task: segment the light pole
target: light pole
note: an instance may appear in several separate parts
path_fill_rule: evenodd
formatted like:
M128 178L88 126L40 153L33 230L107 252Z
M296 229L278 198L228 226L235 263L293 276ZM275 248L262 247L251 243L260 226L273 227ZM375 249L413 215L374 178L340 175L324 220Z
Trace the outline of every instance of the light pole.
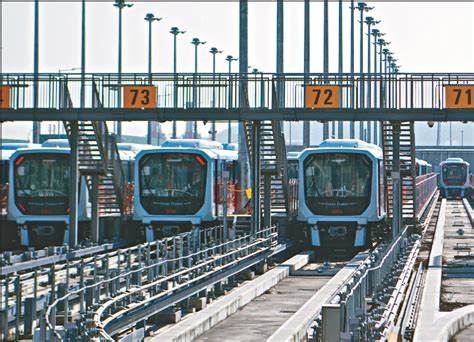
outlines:
M179 34L183 34L187 31L182 31L177 27L172 27L169 32L174 35L173 40L173 57L174 55L173 64L173 71L175 80L174 81L174 96L173 100L174 104L174 108L176 109L178 105L178 100L177 79L177 35ZM172 138L175 139L177 138L177 126L176 121L173 121L172 126Z
M359 2L356 7L360 12L360 65L359 69L360 77L359 83L360 91L360 105L359 103L360 108L364 108L364 86L363 67L364 55L363 48L364 26L364 12L370 11L374 7L368 7L366 3L362 2ZM360 120L359 127L359 137L362 141L364 138L364 122Z
M147 13L144 19L144 20L148 22L148 66L149 84L152 85L152 23L155 21L159 21L163 18L158 18L154 16L155 15L151 13ZM152 137L153 125L151 121L148 121L148 128L147 143L151 145L152 143ZM158 145L160 140L159 135L159 130L157 126L158 132Z
M305 78L304 82L306 85L309 81L310 67L310 0L304 0L304 78ZM303 121L303 147L307 149L310 145L310 121ZM306 91L304 95L306 96ZM306 97L305 101L306 103Z
M339 42L338 51L339 54L338 59L338 69L340 81L340 84L342 84L343 64L343 5L343 1L339 0L339 23L338 21L339 27L338 33L339 37L338 42ZM338 132L337 136L339 140L343 138L343 121L338 121Z
M374 56L373 60L374 64L374 87L373 91L374 95L374 106L376 109L379 102L377 100L381 98L377 92L378 87L377 86L377 49L378 41L379 37L383 36L384 34L380 32L380 30L374 28L372 31L372 35L374 36L374 43L373 41L374 49ZM379 135L378 130L378 121L374 121L373 124L373 141L376 146L379 142L378 139Z
M368 77L367 98L367 107L370 108L372 107L371 94L371 30L372 26L380 22L381 21L375 21L373 17L367 16L365 22L368 26L368 30L367 37L368 35L367 54L367 73ZM367 131L368 143L372 142L372 134L371 123L369 120L367 123Z
M197 38L193 38L192 42L190 43L194 45L195 50L194 69L194 76L193 97L193 108L197 108L197 89L196 85L198 68L198 46L207 43L199 40L201 39ZM197 121L194 121L194 124L193 135L196 140L198 136L197 127Z
M119 12L118 25L118 87L117 91L118 97L117 105L120 109L121 105L121 97L122 91L121 87L122 67L122 12L123 8L129 8L133 6L133 4L126 4L124 0L115 0L114 6L118 8ZM122 138L122 132L121 121L116 121L116 129L117 141L121 142Z
M327 76L329 71L329 26L328 20L329 22L328 9L328 0L324 0L324 9L323 32L323 70L325 82L327 80ZM323 140L329 139L329 122L324 120L323 127Z
M231 108L232 100L232 89L231 84L232 86L231 77L232 71L231 66L233 61L237 61L238 59L239 58L235 58L231 55L228 55L225 60L228 62L228 69L229 85L228 89L229 95L228 93L229 100L228 107ZM231 120L229 120L228 123L228 143L231 143L232 134Z
M351 88L351 108L354 109L355 107L354 77L355 73L355 42L354 21L355 23L354 16L354 11L358 8L354 6L354 0L351 0L351 4L350 8L351 10L350 14L351 22L351 26L350 49L350 72L352 85ZM355 139L355 125L354 121L350 121L350 139Z
M216 63L216 54L224 52L222 50L218 50L216 47L212 47L209 52L212 54L213 62L212 72L213 74L213 100L212 98L213 104L213 109L215 106L215 83ZM214 119L211 124L211 140L215 141L216 137L216 123Z
M33 105L34 109L38 109L39 97L39 0L35 0L34 5L34 78ZM34 143L40 143L40 132L41 124L38 120L33 122L32 141Z

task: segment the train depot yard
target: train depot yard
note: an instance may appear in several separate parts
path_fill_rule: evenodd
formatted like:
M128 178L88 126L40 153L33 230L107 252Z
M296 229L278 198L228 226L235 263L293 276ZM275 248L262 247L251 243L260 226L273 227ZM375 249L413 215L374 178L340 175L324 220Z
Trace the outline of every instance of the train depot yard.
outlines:
M117 0L113 4L118 11L118 73L93 64L86 72L86 56L97 56L95 51L86 53L86 6L106 14L104 5L82 2L80 39L81 67L41 72L39 65L39 7L74 10L69 5L31 3L33 40L33 73L21 64L11 37L24 33L7 17L5 55L8 67L0 75L1 142L0 339L4 341L326 341L472 341L474 330L474 149L469 144L474 117L474 73L458 71L403 72L378 21L367 13L376 7L362 2L316 2L261 4L262 8L276 7L276 71L249 70L249 47L257 35L249 30L249 12L259 8L244 0L234 4L214 4L218 19L227 18L227 10L238 9L238 36L219 23L228 44L238 45L239 56L226 55L228 73L215 70L221 50L211 46L212 72L198 70L199 48L207 42L193 37L194 71L178 72L178 41L187 31L171 26L172 49L156 51L157 56L172 55L172 72L154 72L152 23L163 20L149 12L145 15L148 43L148 73L128 72L139 64L138 38L134 55L125 54L127 73L122 70L122 35L136 33L136 24L122 32L123 9L163 6L174 19L184 18L184 3L131 3ZM283 8L300 5L304 13L300 72L284 71L284 30L294 30L295 19L283 15ZM322 56L311 55L310 6L321 11ZM329 8L338 12L339 35L329 35ZM17 127L34 126L26 139L7 138ZM416 53L406 46L401 54L409 66ZM393 16L389 4L376 3L383 14ZM146 136L124 135L142 129L146 122ZM316 60L324 67L314 73L309 64ZM189 10L199 15L203 9L189 2ZM190 23L190 27L206 29L211 23ZM338 56L329 53L333 42L338 42ZM399 22L388 35L402 34ZM7 3L6 12L15 14L18 8ZM436 145L425 144L436 131ZM105 40L99 50L108 50L109 42ZM232 62L238 62L238 72L232 72ZM391 46L402 47L406 37ZM211 38L220 40L214 27ZM354 49L357 35L360 51ZM256 62L266 54L258 52ZM338 64L337 72L329 67Z

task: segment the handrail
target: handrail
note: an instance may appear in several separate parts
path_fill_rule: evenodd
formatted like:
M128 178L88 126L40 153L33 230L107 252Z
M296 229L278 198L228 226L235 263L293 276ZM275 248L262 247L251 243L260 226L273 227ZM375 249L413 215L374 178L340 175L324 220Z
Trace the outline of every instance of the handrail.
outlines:
M158 299L171 291L175 291L184 286L190 286L213 273L217 273L225 268L266 250L273 248L277 235L275 226L257 232L255 236L247 235L230 240L224 241L223 226L219 226L200 231L192 231L162 240L154 241L160 252L154 260L137 269L129 269L115 276L109 277L69 292L49 305L44 315L43 336L46 336L46 327L50 330L54 336L62 340L61 336L56 328L56 310L59 303L68 301L74 296L83 296L87 290L94 290L109 289L110 285L122 281L125 287L117 290L116 296L112 293L112 298L101 305L95 314L95 325L90 332L96 336L97 333L107 340L111 337L107 333L107 326L121 315L114 315L102 322L102 316L111 305L123 299L130 298L149 289L154 289L158 285L173 279L178 279L184 275L188 275L188 281L168 291L162 291L157 295L151 296L148 301ZM136 288L130 288L130 279L138 274L138 280L146 276L149 281L146 285ZM183 247L192 246L197 243L199 248L190 250ZM167 245L171 240L173 245ZM214 269L209 271L209 267Z

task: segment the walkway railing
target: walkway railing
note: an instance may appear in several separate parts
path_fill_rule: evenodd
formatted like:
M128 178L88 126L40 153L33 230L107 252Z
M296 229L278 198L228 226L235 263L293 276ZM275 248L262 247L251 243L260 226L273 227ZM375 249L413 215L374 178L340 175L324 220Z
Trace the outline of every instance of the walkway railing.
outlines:
M446 109L446 85L474 85L474 73L400 74L392 74L353 76L349 74L311 74L308 79L302 74L285 74L281 75L268 73L236 74L204 74L153 74L151 84L156 90L156 96L152 101L157 103L152 107L189 109L204 108L230 109L239 108L242 102L253 108L272 108L272 82L279 82L283 90L284 99L278 102L281 108L305 108L305 84L314 85L327 85L340 86L340 108L351 109L383 108L410 109L425 108ZM85 78L86 96L84 108L93 108L92 87L96 83L101 103L105 109L125 107L117 101L126 97L118 95L123 90L125 86L150 86L149 74L123 74L119 85L118 74L86 74ZM40 74L38 86L39 96L38 108L57 109L60 105L60 80L67 80L74 108L80 108L81 74ZM5 74L0 74L0 84L10 86L10 105L12 109L22 109L33 108L34 74ZM249 101L241 101L244 97Z

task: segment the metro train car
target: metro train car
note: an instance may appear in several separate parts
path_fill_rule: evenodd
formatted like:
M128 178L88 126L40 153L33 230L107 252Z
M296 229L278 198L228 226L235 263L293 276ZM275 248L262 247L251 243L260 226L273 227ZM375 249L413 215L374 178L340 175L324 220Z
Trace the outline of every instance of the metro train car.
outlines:
M41 145L28 143L2 143L0 153L1 157L0 164L0 206L1 214L0 216L1 232L0 250L12 249L17 243L16 226L7 220L8 206L9 171L9 161L11 156L18 148L37 147Z
M224 174L228 180L228 188L232 189L235 184L238 153L232 150L224 150L222 144L213 141L194 139L185 139L181 140L169 140L163 143L161 147L142 151L137 154L135 164L134 220L139 221L145 231L146 241L151 241L164 236L169 236L198 227L204 228L218 224L223 214L223 194ZM236 192L229 191L227 198L228 214L232 214L235 209Z
M386 215L386 206L384 177L383 152L378 146L358 140L348 139L330 139L322 142L318 148L309 148L302 151L299 157L299 202L298 219L303 225L313 247L349 250L371 245L373 235L377 235L384 228Z
M430 164L426 161L421 159L416 158L416 176L420 176L432 173L432 165Z
M470 164L461 158L448 158L448 159L440 163L440 172L439 185L443 198L455 198L459 197L464 198L469 195L471 195L470 172Z
M21 245L39 247L54 245L61 245L69 242L69 189L70 167L69 160L70 150L66 148L49 148L42 147L36 148L18 149L10 158L8 205L8 220L15 222L20 231ZM90 219L90 207L86 182L81 177L80 184L78 215L80 223Z

